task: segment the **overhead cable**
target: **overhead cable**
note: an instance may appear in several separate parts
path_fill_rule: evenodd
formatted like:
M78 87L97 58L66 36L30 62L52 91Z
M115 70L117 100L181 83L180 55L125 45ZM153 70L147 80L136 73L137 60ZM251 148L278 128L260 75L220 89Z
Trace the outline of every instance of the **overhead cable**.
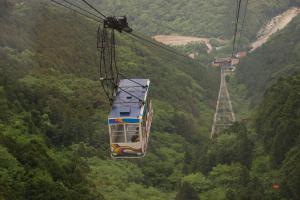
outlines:
M156 42L155 42L152 40L150 40L145 37L143 37L139 35L134 33L131 33L129 34L136 38L143 41L153 45L164 50L174 54L177 55L181 56L185 58L191 59L191 58L187 56L175 51L171 49L166 47L166 46L161 45Z
M81 0L86 4L92 9L98 13L104 18L106 19L107 17L92 5L86 0Z
M243 33L246 20L248 6L249 0L246 0L244 12L242 24L239 36L239 40L237 44L237 52L238 52L241 41L242 35Z
M232 53L232 57L234 57L235 50L236 40L237 35L238 31L238 28L240 15L241 1L243 0L237 0L236 16L235 28L234 35L233 44Z
M52 2L57 4L70 10L78 14L88 18L96 22L98 22L102 23L103 21L104 20L97 19L88 15L85 13L83 13L77 10L72 8L72 6L68 6L55 0L51 0ZM66 2L68 1L63 0ZM82 8L81 10L83 10Z

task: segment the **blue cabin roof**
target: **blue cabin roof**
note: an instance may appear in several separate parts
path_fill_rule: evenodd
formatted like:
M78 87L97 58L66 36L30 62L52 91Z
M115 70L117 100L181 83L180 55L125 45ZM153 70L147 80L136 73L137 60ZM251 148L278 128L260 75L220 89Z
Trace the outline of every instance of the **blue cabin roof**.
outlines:
M112 109L109 115L109 118L137 118L141 115L143 107L143 101L145 101L147 97L150 81L149 79L121 79L119 83L119 84L115 98L113 102Z

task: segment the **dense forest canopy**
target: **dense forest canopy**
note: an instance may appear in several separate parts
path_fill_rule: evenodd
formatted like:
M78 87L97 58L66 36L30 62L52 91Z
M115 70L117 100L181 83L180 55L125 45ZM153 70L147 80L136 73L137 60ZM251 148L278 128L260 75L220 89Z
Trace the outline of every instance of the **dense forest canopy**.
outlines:
M296 71L300 71L300 16L297 16L288 26L288 27L272 36L269 42L264 45L251 54L246 58L241 63L237 72L237 77L240 83L244 84L248 89L248 96L254 101L259 102L266 89L276 82L279 77L290 75Z
M117 193L113 188L117 186L131 199L139 199L135 191L140 190L165 198L165 192L171 198L182 176L183 166L181 162L185 155L185 145L195 149L198 144L207 140L213 113L213 106L217 93L218 84L217 71L197 64L183 57L174 59L174 55L156 48L147 48L125 36L118 35L117 42L118 65L122 72L130 77L149 77L153 84L151 91L154 101L156 115L153 124L150 147L151 151L144 160L138 162L122 161L118 162L107 160L109 147L106 121L109 105L98 81L98 55L96 49L96 31L98 25L77 15L47 3L33 0L19 3L1 17L0 48L1 83L1 135L0 144L5 156L2 169L5 176L1 176L1 197L7 199L40 199L43 195L50 199L72 199L79 195L81 199L102 199L102 194L107 198L113 198ZM122 187L116 179L125 183ZM15 175L21 178L14 179Z
M218 37L231 39L234 29L236 1L234 0L191 0L187 1L177 0L170 0L166 1L156 0L133 0L129 1L115 0L94 0L95 5L101 10L108 15L127 15L131 24L134 28L143 32L148 35L163 34L173 34L190 35L204 37ZM267 22L270 18L285 10L290 6L299 3L299 2L292 0L291 1L287 0L282 1L278 0L251 0L248 5L247 20L245 30L247 39L253 39L263 24ZM242 1L242 5L241 16L243 16L246 1Z
M97 200L119 199L172 200L200 199L213 200L236 199L300 199L300 159L299 115L300 111L299 32L300 17L295 18L289 26L272 37L270 41L242 61L235 75L225 80L239 91L252 103L251 112L240 105L240 111L250 118L237 123L225 131L215 140L210 140L210 130L218 92L220 71L154 47L145 46L122 34L117 34L117 62L121 71L130 78L142 77L151 79L151 95L153 99L155 116L152 128L149 151L145 158L137 160L112 160L109 156L109 144L106 121L110 107L98 80L99 55L96 49L96 31L99 24L69 11L55 6L47 1L29 0L0 0L0 13L0 200L36 200L68 199ZM235 1L162 1L114 1L97 1L97 6L107 14L128 13L134 27L150 35L160 33L172 33L231 38L232 9ZM248 38L254 37L259 28L266 20L290 6L299 5L297 1L269 1L252 1L249 8Z

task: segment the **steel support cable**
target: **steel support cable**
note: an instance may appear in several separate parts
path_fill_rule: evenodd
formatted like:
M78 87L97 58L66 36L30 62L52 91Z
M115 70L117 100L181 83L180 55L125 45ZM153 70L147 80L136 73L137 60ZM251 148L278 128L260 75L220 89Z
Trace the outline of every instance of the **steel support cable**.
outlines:
M113 102L117 104L122 104L122 105L130 103L138 103L142 101L143 103L143 100L142 100L138 97L134 95L127 91L124 92L124 88L118 87L120 90L129 95L133 97L138 100L138 102L128 101L124 101L121 99L117 99L117 101Z
M106 67L104 67L104 71L103 72L102 64L105 66L106 64L105 58L105 54L106 52L104 46L105 44L104 40L101 40L101 36L107 38L107 34L103 29L102 35L100 35L101 31L100 27L98 30L98 42L100 42L100 71L99 69L100 75L100 79L104 79L103 80L107 79L107 72ZM102 23L104 21L92 17L73 8L57 1L55 0L51 0L52 2L57 4L70 10L77 13L78 14L88 18L96 22ZM110 93L108 89L109 87L109 83L107 82L101 81L101 84L105 94L111 103L113 99L111 98ZM72 7L72 4L68 4L71 5ZM65 1L63 2L68 2L66 1ZM82 8L81 10L83 10ZM98 47L99 49L99 46Z
M122 74L124 73L120 73L118 70L118 76L119 76L132 82L138 85L137 87L143 87L144 88L148 86L146 85L144 85L132 79L128 78L127 77L129 76ZM132 42L133 42L135 48L135 52L136 50L137 52L135 42L136 39L135 38L131 36L132 37L130 37ZM145 75L142 76L147 77Z
M235 29L234 34L233 46L232 53L232 57L234 57L235 47L236 42L236 38L238 30L239 18L240 14L241 2L243 0L237 0L237 4L236 17Z
M164 49L164 50L177 55L181 56L185 58L190 59L189 57L179 53L175 51L163 46L158 44L153 41L146 39L145 38L133 33L127 33L130 34L137 39L142 40L145 42L149 43L159 48ZM100 23L104 21L97 19L96 19L92 17L87 15L87 14L82 13L77 10L73 9L70 7L58 2L59 1L54 0L50 0L53 2L64 7L73 11L88 18ZM105 15L100 12L89 3L85 0L81 0L84 2L100 14L102 15L100 16L106 17ZM70 3L69 1L63 0L64 1L68 3ZM87 11L84 9L82 9L80 10ZM93 14L89 12L87 12L90 14ZM80 9L80 7L76 7ZM93 16L95 16L94 13ZM97 17L99 18L98 15ZM71 3L70 5L72 5Z
M180 60L181 63L184 63L189 65L193 64L194 60L189 57L183 55L177 52L174 53L172 50L171 52L168 50L166 51L173 55L175 54L177 55L181 55L179 56L186 59L184 60ZM145 46L150 48L159 49L157 48L161 49L161 46L158 47L154 42L151 42L151 43L144 40L139 39L138 41ZM137 40L138 39L131 34L128 34L129 37L133 37L132 38ZM175 62L178 63L180 62L176 60ZM164 57L160 55L160 57L164 58ZM165 50L167 49L162 49Z
M98 44L97 46L100 52L100 78L102 86L111 104L112 104L113 98L115 95L116 89L118 88L119 74L116 61L115 37L115 33L113 29L108 33L107 29L105 28L101 29L99 25L98 32Z
M130 39L131 43L132 41L133 47L131 48L137 56L139 54L138 51L136 44L136 38L135 38L131 36ZM120 73L119 72L120 76L127 77L126 75ZM142 75L144 77L148 77L149 79L149 75L146 76L143 72ZM137 82L136 83L143 87L145 87L145 86ZM132 79L128 79L130 80L133 82L135 81L132 81Z
M106 59L105 60L106 48L107 50L106 45L107 45L108 47L109 43L107 43L107 33L106 29L103 29L102 39L102 43L101 54L102 55L101 58L100 62L103 62L103 65L101 67L103 68L104 65L104 69L105 76L104 77L106 81L108 78L108 72L106 67L105 66L107 66Z
M80 10L85 12L95 17L101 19L99 20L103 20L104 19L95 14L83 8L78 5L67 0L60 0L63 1L68 4L79 9Z
M112 29L111 31L110 46L111 46L110 53L110 69L111 77L112 81L111 79L113 86L119 85L118 84L118 80L115 76L115 75L118 76L117 72L117 70L118 72L117 67L115 59L115 44L114 29ZM110 91L112 92L111 95L114 96L114 90ZM114 68L116 70L116 74L114 70Z
M142 102L144 101L144 100L132 94L124 89L120 87L117 88L120 89L122 91L135 98Z
M105 47L105 43L107 36L107 34L106 29L101 30L100 26L98 29L98 44L97 46L99 50L100 48L100 63L99 68L101 84L104 91L106 95L110 102L111 104L113 99L111 98L110 93L108 87L109 89L108 75L106 67L105 52L106 54Z
M81 0L92 9L98 13L103 17L106 19L107 17L92 5L86 0Z
M237 52L239 51L239 47L241 42L242 34L243 33L246 20L248 6L249 0L246 0L246 2L245 6L243 19L241 28L239 38L237 45Z
M130 81L144 88L148 86L143 85L136 81L135 81L132 79L126 78L128 77L118 71L118 69L116 63L116 58L115 54L116 56L115 48L112 50L114 51L113 54L114 56L113 61L115 64L116 69L117 73L116 72L117 78L116 80L118 80L119 76L121 76ZM115 47L115 37L114 35L112 36L113 40L112 40L114 43L113 47ZM138 97L136 97L129 92L126 91L127 94L131 95L136 98ZM140 99L138 98L138 100L142 100ZM114 84L117 85L117 83Z
M164 46L158 44L153 41L149 40L144 37L138 35L134 33L128 33L130 34L134 36L134 37L149 43L167 51L169 51L169 52L186 58L191 59L189 57L179 53ZM70 7L58 2L59 1L54 0L50 0L53 2L60 5L77 13L84 16L97 22L104 22L101 20L99 20L91 17L86 14L80 12ZM70 2L66 0L62 0L65 2L72 6L73 6L83 11L84 11L89 14L94 16L95 17L99 18L100 17L82 8L77 5ZM102 17L107 18L107 17L93 6L86 0L81 0L85 3L91 8L101 15Z
M244 28L245 23L246 19L247 13L248 8L249 0L246 0L246 2L244 10L244 14L242 24L241 30L245 29Z
M72 8L72 7L66 5L55 0L51 0L52 2L57 4L70 10L78 14L83 16L96 22L102 23L103 21L104 20L100 20L90 16L77 10Z
M157 47L165 50L171 53L181 56L185 58L191 59L191 58L180 53L170 49L171 48L168 48L153 41L145 38L146 37L143 37L134 33L128 33L131 35L136 38L144 41L153 45Z
M127 36L134 40L138 41L139 42L145 46L151 48L157 47L156 48L158 47L155 45L156 46L152 45L150 44L152 43L146 42L145 41L135 37L131 34L127 34Z
M114 30L111 31L111 35L110 42L108 42L108 37L106 29L101 30L100 26L98 29L97 46L100 50L100 68L99 70L101 78L102 79L101 84L103 88L106 95L112 104L114 93L113 89L111 95L108 89L110 85L114 88L118 88L118 77L120 74L117 67L116 63L115 38L114 34ZM92 13L84 9L73 3L66 0L61 0L71 6L68 6L55 0L51 0L52 2L75 12L79 14L97 22L103 22L103 19ZM106 53L110 54L109 62L110 66L110 74L113 77L109 77L108 73L108 69L106 68L107 64L105 55ZM81 0L85 3L91 8L97 12L103 17L106 18L106 16L104 15L95 8L85 0ZM142 102L143 100L127 91L121 88L118 89L137 99ZM116 72L116 77L114 77L114 71L113 66L115 66ZM87 13L83 13L77 10L72 8L72 6L82 11ZM131 79L127 79L131 81L139 84L139 83ZM109 50L105 49L106 45L108 45ZM125 102L122 101L122 103L127 103ZM95 17L88 16L90 15ZM99 45L100 42L100 47Z
M236 12L235 16L239 15L238 14L238 10L239 2L241 0L236 0L236 10L235 14Z
M117 88L127 94L133 97L142 102L144 101L144 100L140 98L135 95L134 95L131 93L127 91L121 87L118 87L118 85L114 85L115 88ZM124 102L124 101L119 99L120 102L121 100L121 104L125 104L129 102ZM129 80L133 81L134 80L128 79Z
M238 29L240 17L241 4L242 0L237 0L236 16L235 32L234 34L233 49L232 56L234 55L235 51L236 44L236 40L238 32Z
M236 4L235 17L235 22L234 31L233 38L234 36L232 47L232 58L233 56L235 51L236 35L237 37L238 27L239 16L240 6L241 0L236 0Z
M116 48L115 44L116 46L115 37L115 31L113 30L111 30L111 48L112 46L111 53L111 69L115 83L115 84L119 83L117 82L118 78L118 69L116 59Z
M135 83L141 87L145 88L146 87L148 86L146 85L144 85L132 79L125 78L128 76L123 75L125 74L117 73L122 77L123 77L134 83Z
M157 46L152 44L152 43L145 42L144 40L138 40L139 42L145 46L150 48L154 48L157 49ZM195 61L193 60L192 59L188 57L183 57L185 58L189 58L185 60L181 60L180 62L187 64L190 64L188 65L193 64L191 63ZM128 36L134 38L132 39L137 39L134 37L130 34L128 34ZM174 55L173 51L172 53L171 51L172 55ZM178 63L179 61L174 61ZM169 50L168 52L170 53ZM181 56L183 56L182 54Z
M115 47L115 43L114 30L112 30L110 48L110 68L112 76L114 72L113 67L113 62L117 70L116 71L117 79L114 78L116 77L108 77L108 72L105 66L104 69L105 76L103 78L103 72L102 65L106 66L106 62L105 57L106 51L104 45L105 45L105 41L108 37L107 36L107 32L103 29L102 36L103 37L101 42L102 46L100 50L100 73L102 77L101 78L108 80L112 85L115 89L119 86L117 84L119 72L116 64ZM73 11L94 21L102 23L107 17L93 6L86 0L82 0L83 2L95 11L100 14L103 18L100 17L92 13L87 10L82 8L77 5L66 0L61 0L71 6L68 6L55 0L50 0L53 2L68 9ZM181 56L190 60L191 58L170 49L164 46L158 44L153 41L146 39L146 38L133 33L128 33L130 34L137 39L138 39L153 45L157 47L165 50L171 53ZM109 83L105 84L104 81L101 81L105 92L110 101L112 101L112 99L109 94L109 91L106 89L109 87ZM132 96L141 101L144 101L134 95L129 92L125 91L124 89L120 88L122 91ZM138 84L144 87L146 87L131 79L127 79ZM84 13L72 8L72 6L80 10L86 12ZM98 35L98 40L99 42L101 35L100 37ZM100 33L100 27L97 32ZM94 17L92 17L88 15L92 15ZM114 95L113 93L112 96Z
M119 72L116 60L116 46L115 48L116 44L115 39L115 34L113 34L113 61L115 66L116 72L116 81L120 80L119 79ZM118 84L117 81L116 84Z
M113 67L113 49L114 45L113 40L113 35L114 33L113 28L110 32L110 36L109 40L110 44L109 42L110 47L109 52L109 66L108 70L110 74L109 73L112 83L115 84L114 72Z

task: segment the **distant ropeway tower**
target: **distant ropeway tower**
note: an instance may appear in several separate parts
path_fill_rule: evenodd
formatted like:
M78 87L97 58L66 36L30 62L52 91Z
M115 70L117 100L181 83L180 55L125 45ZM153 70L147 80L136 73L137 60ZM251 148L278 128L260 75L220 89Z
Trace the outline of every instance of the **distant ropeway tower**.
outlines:
M235 116L232 105L225 78L226 74L226 70L228 67L227 65L223 65L220 67L221 71L221 79L219 92L218 97L215 114L214 113L214 118L211 133L211 138L213 138L217 137L219 133L220 133L224 130L229 127L236 121Z

